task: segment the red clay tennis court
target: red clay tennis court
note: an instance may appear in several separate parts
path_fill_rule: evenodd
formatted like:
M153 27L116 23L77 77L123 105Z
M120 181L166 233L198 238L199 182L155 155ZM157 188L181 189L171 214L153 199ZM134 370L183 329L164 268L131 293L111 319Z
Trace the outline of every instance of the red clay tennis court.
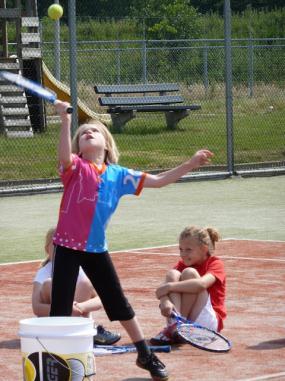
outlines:
M216 254L223 258L227 274L227 303L228 315L223 332L233 343L233 348L230 353L218 354L203 351L187 345L173 348L171 353L159 354L159 358L167 365L171 381L211 381L215 380L228 381L238 381L285 380L285 242L225 240L217 244ZM118 271L127 296L133 305L147 338L153 336L162 328L164 321L158 311L158 303L154 296L155 289L161 282L167 269L171 267L177 260L178 251L176 246L144 249L113 253L112 256ZM20 340L17 334L19 320L32 317L31 302L32 281L39 262L1 265L1 292L0 296L1 306L0 361L0 380L14 381L23 379L21 360ZM118 354L96 358L97 375L95 381L145 381L150 380L148 373L136 367L135 362L136 354ZM101 310L96 316L98 321L111 330L119 330L122 334L122 340L117 344L126 344L130 342L118 323L110 323Z

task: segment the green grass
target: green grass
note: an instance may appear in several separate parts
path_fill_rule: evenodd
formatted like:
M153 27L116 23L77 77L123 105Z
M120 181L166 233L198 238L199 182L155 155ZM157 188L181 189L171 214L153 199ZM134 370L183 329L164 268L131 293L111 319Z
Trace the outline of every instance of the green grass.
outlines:
M194 113L180 122L177 129L171 131L166 129L163 114L139 114L137 118L128 123L121 134L113 134L121 152L120 163L126 166L147 170L172 167L187 159L199 148L206 147L215 153L213 164L220 165L226 165L226 135L225 116L222 108L216 107L212 103L210 108L208 104L202 105L202 110ZM236 107L234 118L234 143L236 163L250 163L264 161L283 161L285 156L284 141L285 133L284 112L281 108L270 111L266 109L255 112L239 103ZM1 180L20 180L40 178L58 178L56 152L59 130L59 125L50 125L45 133L37 134L32 138L22 139L7 139L2 135L0 139L0 152Z
M58 132L58 127L54 128L52 125L45 133L39 134L35 134L33 138L23 138L7 139L2 135L0 138L0 156L1 176L1 180L20 180L38 178L51 178L56 176L56 143Z

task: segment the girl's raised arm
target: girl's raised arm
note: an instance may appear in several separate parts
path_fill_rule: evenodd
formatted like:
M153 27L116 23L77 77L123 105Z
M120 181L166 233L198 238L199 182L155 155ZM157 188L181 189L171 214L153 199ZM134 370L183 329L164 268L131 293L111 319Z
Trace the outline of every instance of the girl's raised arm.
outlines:
M175 182L180 178L189 172L206 164L210 164L211 158L214 154L208 150L204 149L198 151L193 155L191 159L185 162L177 167L172 169L168 171L162 172L156 175L147 174L146 179L145 177L144 187L155 188L159 188Z
M59 141L58 152L58 156L60 164L62 165L64 169L68 168L71 165L72 161L71 135L70 131L71 127L71 114L67 113L66 110L70 105L69 103L60 101L56 101L55 106L56 110L59 115L61 119L61 127Z

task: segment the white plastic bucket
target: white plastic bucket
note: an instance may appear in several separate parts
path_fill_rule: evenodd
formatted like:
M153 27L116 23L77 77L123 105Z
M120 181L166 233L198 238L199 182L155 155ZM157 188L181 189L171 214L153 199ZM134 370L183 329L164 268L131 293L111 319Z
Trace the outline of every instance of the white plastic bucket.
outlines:
M96 333L91 319L78 317L42 317L38 318L25 319L20 321L19 335L21 339L21 348L23 364L23 369L24 381L73 381L94 380L95 370L95 360L93 352L93 337Z

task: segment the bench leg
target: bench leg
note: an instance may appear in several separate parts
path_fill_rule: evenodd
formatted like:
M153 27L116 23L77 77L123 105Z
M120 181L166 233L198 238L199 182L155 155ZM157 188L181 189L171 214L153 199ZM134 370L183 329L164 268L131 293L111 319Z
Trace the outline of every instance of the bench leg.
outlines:
M175 129L179 121L189 115L189 110L183 110L179 111L169 111L165 112L165 116L168 130L169 129Z
M114 128L115 132L121 133L125 124L132 119L135 118L136 114L135 111L129 111L131 112L116 113L112 113L111 116L112 120L112 124Z

